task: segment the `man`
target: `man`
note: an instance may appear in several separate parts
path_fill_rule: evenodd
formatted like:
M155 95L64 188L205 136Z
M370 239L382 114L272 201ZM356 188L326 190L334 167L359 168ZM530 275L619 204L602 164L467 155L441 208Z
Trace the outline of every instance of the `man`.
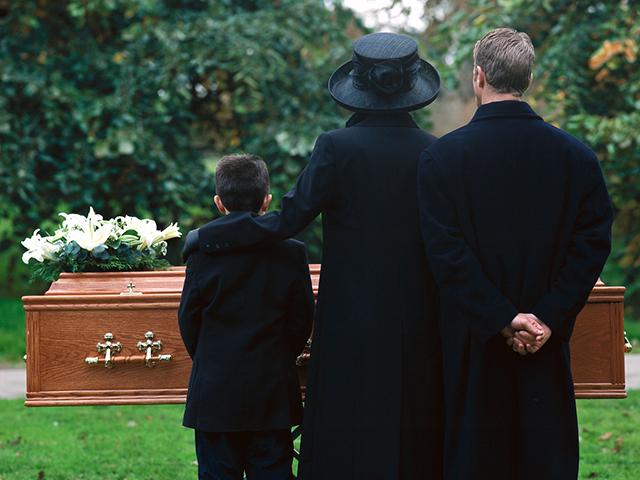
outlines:
M521 98L530 83L535 50L526 34L503 28L490 32L477 43L474 50L473 88L480 106L469 124L439 139L422 154L418 172L421 222L427 255L440 291L445 387L445 479L522 479L569 480L578 477L578 434L569 349L569 341L576 315L580 312L609 254L612 213L603 177L595 154L573 137L544 122ZM521 321L529 322L528 332L515 333Z
M339 68L329 80L329 92L337 103L355 112L345 128L320 135L308 165L298 178L295 188L284 197L281 211L260 217L247 214L224 218L199 229L199 249L204 252L223 251L240 246L274 241L295 235L322 212L323 218L323 266L313 334L313 342L305 409L299 474L305 480L387 480L441 477L442 445L441 357L437 319L437 293L428 268L420 234L416 182L417 163L421 151L436 139L417 126L408 112L425 106L435 99L439 89L439 76L433 67L418 56L416 41L405 36L388 33L366 35L353 44L353 59Z

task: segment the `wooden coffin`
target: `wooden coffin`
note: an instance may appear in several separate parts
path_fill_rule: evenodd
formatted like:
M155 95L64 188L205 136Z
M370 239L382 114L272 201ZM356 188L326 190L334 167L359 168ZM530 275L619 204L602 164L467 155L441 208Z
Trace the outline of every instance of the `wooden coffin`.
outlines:
M179 335L177 313L184 276L184 268L177 267L168 271L152 272L63 274L44 295L22 297L26 311L27 353L27 379L26 406L184 403L191 363ZM577 398L621 398L626 396L624 375L623 306L624 288L597 285L577 321L572 341L573 370ZM306 365L309 355L307 351L299 357L300 376L303 389L306 378ZM313 288L317 295L320 265L311 265Z
M26 314L27 376L26 406L177 403L184 402L191 363L180 338L177 322L177 310L185 271L177 269L161 272L63 274L44 295L23 297ZM138 342L147 343L146 332L152 332L150 358L147 358L147 348L138 349Z

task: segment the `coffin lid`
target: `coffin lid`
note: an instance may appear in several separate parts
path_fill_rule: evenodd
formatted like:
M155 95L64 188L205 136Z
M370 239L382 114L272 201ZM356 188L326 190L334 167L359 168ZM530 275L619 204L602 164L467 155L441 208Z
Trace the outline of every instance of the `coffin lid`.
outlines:
M45 295L76 295L125 294L129 293L128 285L134 284L133 292L142 293L181 293L184 281L185 267L173 267L164 271L130 272L63 273L57 281L53 282ZM599 278L590 296L590 301L617 301L622 302L625 288L617 286L613 287L606 286ZM309 264L314 294L318 294L321 264Z
M164 271L112 272L78 273L62 273L57 281L53 282L45 295L97 295L130 294L129 284L135 285L132 289L134 294L165 293L181 293L184 281L185 267L173 267ZM311 274L314 293L317 293L320 271L320 265L310 265Z
M57 281L53 282L45 295L86 295L127 293L129 290L128 285L133 284L132 292L141 293L180 293L183 287L185 267L173 267L165 271L114 272L70 273L62 273Z

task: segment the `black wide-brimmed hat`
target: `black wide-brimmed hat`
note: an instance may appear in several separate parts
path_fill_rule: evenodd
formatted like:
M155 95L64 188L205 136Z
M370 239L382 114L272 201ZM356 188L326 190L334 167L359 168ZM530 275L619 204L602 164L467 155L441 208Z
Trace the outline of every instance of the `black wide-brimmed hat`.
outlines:
M392 111L410 111L419 109L433 102L439 93L440 79L437 71L432 65L419 57L416 42L408 36L392 33L373 33L360 38L353 43L353 59L340 67L329 78L328 89L333 99L342 106L353 111L371 112Z

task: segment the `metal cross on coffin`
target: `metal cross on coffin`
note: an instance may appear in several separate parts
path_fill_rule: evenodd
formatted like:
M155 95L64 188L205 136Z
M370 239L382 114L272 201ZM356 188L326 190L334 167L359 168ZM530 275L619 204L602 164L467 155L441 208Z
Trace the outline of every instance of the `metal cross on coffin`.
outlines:
M97 351L100 353L105 353L105 368L113 368L112 353L116 353L122 351L122 346L120 342L112 342L113 338L113 334L109 332L104 334L105 343L97 343Z
M134 282L130 280L126 286L126 291L120 293L120 295L141 295L144 293L142 292L135 291L136 286Z
M145 358L144 362L146 367L150 368L154 367L156 363L152 357L152 355L162 349L162 345L161 340L153 341L154 335L152 331L147 331L145 334L146 341L140 341L136 344L139 351L146 351ZM166 355L163 355L158 358L160 360L165 360Z

